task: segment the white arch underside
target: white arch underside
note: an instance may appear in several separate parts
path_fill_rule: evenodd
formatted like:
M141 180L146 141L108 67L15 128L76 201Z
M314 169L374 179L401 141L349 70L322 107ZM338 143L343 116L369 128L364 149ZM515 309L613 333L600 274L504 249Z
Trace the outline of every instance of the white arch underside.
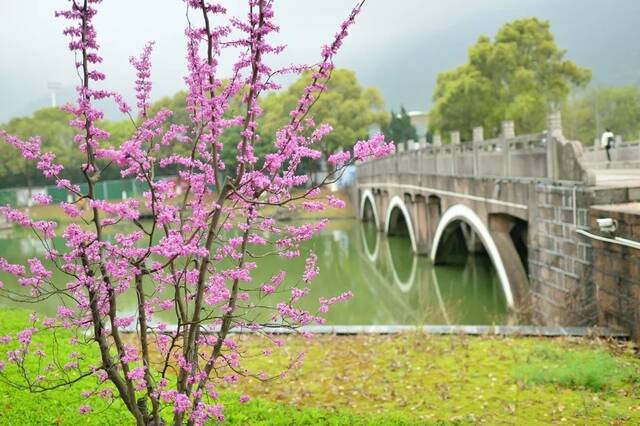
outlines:
M408 229L412 247L413 252L416 253L417 251L417 243L410 214L404 202L400 197L396 195L391 198L389 205L387 209L385 223L385 227L384 231L388 234L390 225L391 216L394 209L397 208L400 210L404 217Z
M440 241L445 230L450 223L459 220L463 221L471 226L481 240L483 245L488 253L496 270L507 304L510 308L514 308L514 300L505 266L495 243L487 227L473 210L466 206L461 204L457 204L446 210L438 224L431 249L430 257L432 262L435 262Z
M364 219L365 215L366 200L370 202L372 208L376 229L379 229L379 218L375 201L372 191L369 189L365 189L362 194L360 205L360 219Z

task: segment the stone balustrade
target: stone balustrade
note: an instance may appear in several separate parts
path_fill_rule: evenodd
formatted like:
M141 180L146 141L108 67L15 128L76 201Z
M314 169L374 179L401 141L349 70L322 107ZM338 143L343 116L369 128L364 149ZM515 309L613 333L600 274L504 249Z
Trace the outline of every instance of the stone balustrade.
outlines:
M640 141L624 142L619 141L611 152L613 163L608 162L605 151L597 146L584 147L580 142L567 140L562 133L560 113L554 112L549 115L547 129L539 133L516 135L513 121L503 121L499 137L485 140L483 127L474 127L472 141L461 141L460 131L452 131L449 136L450 143L443 145L441 135L435 134L431 144L410 143L407 150L404 144L399 144L396 155L383 159L368 162L358 165L358 175L363 178L401 173L406 174L471 177L568 181L594 184L593 178L594 170L604 168L636 168L640 166Z
M547 163L546 133L542 133L496 138L484 140L482 127L475 127L474 132L474 140L470 142L460 142L460 132L451 132L451 143L442 145L440 135L435 135L433 143L420 146L413 145L411 150L404 150L401 144L396 155L383 159L360 164L357 169L360 176L366 177L399 173L449 175L472 177L476 176L548 178ZM504 122L506 131L513 130L513 122Z

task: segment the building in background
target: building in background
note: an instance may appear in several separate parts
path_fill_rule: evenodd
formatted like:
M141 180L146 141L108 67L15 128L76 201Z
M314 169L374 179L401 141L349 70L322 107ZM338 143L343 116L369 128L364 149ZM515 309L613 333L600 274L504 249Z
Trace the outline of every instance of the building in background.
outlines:
M428 125L428 111L410 111L406 113L410 116L411 123L416 129L418 136L418 140L417 142L421 143L426 142L427 137Z

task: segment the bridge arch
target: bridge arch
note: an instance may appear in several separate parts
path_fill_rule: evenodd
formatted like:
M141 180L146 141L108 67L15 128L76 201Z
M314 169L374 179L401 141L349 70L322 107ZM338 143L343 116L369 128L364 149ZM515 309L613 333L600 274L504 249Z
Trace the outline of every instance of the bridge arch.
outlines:
M514 308L514 298L506 268L504 262L497 246L488 228L477 214L470 208L462 204L455 204L444 212L437 226L431 248L430 257L431 261L435 263L438 250L443 234L448 225L456 221L463 221L469 225L476 233L479 237L491 260L496 270L507 304L510 308Z
M360 219L365 220L366 218L366 206L368 202L371 207L373 213L373 217L376 229L379 229L379 223L380 225L379 216L375 200L373 193L370 189L365 189L362 193L360 203Z
M417 253L417 243L412 218L402 198L396 195L391 198L386 213L384 232L388 235L393 221L394 222L398 219L398 215L402 214L402 216L406 224L411 242L413 252Z

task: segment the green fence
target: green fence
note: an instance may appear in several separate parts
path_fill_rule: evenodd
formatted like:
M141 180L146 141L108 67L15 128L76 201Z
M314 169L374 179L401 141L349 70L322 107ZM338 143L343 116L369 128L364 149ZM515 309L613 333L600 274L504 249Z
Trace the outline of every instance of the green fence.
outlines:
M55 186L47 186L45 187L32 187L30 191L28 188L16 188L0 189L0 205L10 205L14 207L22 207L27 205L30 199L30 195L39 194L46 194L52 197L52 201L54 204L71 201L73 200L67 190L59 188ZM125 180L114 180L98 182L94 188L96 199L113 200L120 200L130 198L139 198L148 188L148 183L130 179ZM87 184L80 184L82 194L87 192ZM172 179L172 177L166 177L166 179Z

